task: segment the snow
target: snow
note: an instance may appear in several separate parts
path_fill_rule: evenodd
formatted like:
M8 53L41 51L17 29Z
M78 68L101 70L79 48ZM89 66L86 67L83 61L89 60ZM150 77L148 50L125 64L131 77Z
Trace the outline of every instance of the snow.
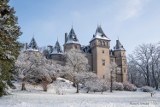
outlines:
M57 49L54 48L51 54L64 54L62 52L58 52Z
M77 41L69 40L65 43L67 44L71 44L72 43L77 44L81 44Z
M36 49L29 48L25 51L33 51L38 52L40 50Z
M110 39L105 36L102 36L102 34L98 32L97 32L93 38L92 38L90 42L94 40L95 39L100 39L110 41Z
M59 88L64 89L65 93L59 95L55 93L56 85L55 83L49 85L48 90L47 92L43 92L41 87L39 86L34 86L28 85L26 86L27 90L28 91L20 91L20 84L16 82L17 89L15 90L11 90L12 95L5 96L1 98L0 99L0 107L118 107L160 107L160 92L157 91L153 97L150 96L150 93L143 92L137 91L138 92L117 91L113 91L113 93L108 92L104 92L103 94L96 92L98 93L85 93L84 91L78 94L75 93L76 89L72 87L72 83L69 81L64 79L58 78L56 82L63 84L63 86Z

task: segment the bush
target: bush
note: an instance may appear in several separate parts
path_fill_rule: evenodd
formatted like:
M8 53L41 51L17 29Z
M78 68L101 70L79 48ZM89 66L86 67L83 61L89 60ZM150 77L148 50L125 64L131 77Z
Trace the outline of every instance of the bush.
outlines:
M124 90L129 91L136 91L137 89L137 87L135 85L128 82L124 82L123 84Z
M151 87L147 86L143 86L142 88L141 86L141 90L144 92L153 92L155 90Z
M113 82L113 86L112 89L114 90L118 90L122 91L124 88L123 84L120 82Z
M103 92L108 90L109 88L106 82L104 81L106 80L96 79L92 79L85 82L85 87L87 90L87 94L89 91L94 92L102 92L103 94Z

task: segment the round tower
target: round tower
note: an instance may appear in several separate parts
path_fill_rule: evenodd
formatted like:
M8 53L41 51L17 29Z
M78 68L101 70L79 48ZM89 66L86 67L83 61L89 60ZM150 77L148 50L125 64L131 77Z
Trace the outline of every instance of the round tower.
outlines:
M76 49L80 50L81 46L79 42L79 40L78 40L73 28L72 28L69 33L69 34L68 36L66 32L65 34L65 38L64 51L65 52L71 49Z

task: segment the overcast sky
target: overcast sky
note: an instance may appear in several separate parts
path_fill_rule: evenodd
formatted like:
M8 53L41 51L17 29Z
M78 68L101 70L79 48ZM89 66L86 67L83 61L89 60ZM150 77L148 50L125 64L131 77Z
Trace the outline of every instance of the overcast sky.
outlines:
M20 26L23 33L19 40L22 42L30 42L31 38L34 36L37 42L38 46L54 45L58 37L59 42L63 47L64 41L64 34L65 32L69 33L70 29L71 29L72 25L79 40L82 45L88 45L94 34L96 29L99 24L101 25L103 30L107 36L111 39L111 49L115 45L116 39L120 38L119 39L124 46L128 54L132 53L136 46L143 43L155 43L160 41L160 0L10 0L10 5L14 7L16 11L16 16L18 16L18 22Z

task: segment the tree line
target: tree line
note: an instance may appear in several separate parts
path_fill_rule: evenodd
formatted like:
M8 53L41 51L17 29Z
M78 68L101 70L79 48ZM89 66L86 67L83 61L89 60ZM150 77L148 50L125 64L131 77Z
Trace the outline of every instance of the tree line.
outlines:
M144 86L150 86L155 88L158 89L160 85L160 43L157 43L153 44L144 44L137 46L133 53L129 55L128 60L128 61L129 79L131 83L132 83L139 87Z

